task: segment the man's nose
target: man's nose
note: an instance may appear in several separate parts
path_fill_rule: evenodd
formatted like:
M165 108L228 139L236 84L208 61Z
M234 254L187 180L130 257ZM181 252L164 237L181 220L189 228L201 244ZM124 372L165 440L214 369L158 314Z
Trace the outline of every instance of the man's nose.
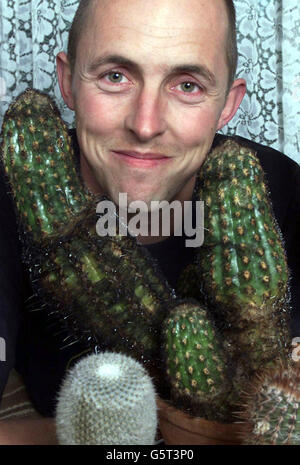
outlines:
M132 132L141 141L147 141L163 134L166 130L165 111L166 102L164 102L162 97L159 92L144 88L139 93L131 104L128 114L125 120L126 129Z

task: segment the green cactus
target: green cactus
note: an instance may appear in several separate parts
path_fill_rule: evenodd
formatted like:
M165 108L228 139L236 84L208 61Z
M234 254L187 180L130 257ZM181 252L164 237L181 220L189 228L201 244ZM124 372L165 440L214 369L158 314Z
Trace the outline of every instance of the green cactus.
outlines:
M149 365L157 365L159 352L159 337L161 324L166 314L168 302L173 300L173 293L145 249L137 247L135 240L130 236L99 237L95 230L96 216L94 212L73 230L69 236L65 235L56 245L52 243L49 248L45 247L42 255L28 259L33 280L41 286L44 300L51 302L52 309L56 308L63 317L68 317L69 323L79 325L78 334L85 331L96 340L100 337L100 343L119 351L130 353Z
M85 208L88 202L92 201L93 197L84 186L75 162L75 158L71 140L66 125L61 118L55 103L46 95L32 89L28 89L19 96L9 107L4 117L2 129L2 159L6 175L15 204L17 214L21 222L20 233L29 235L31 241L40 242L42 238L47 238L56 233L67 224L72 223Z
M207 419L225 422L231 420L229 397L231 387L230 380L231 367L227 356L222 347L220 336L206 308L193 299L176 301L170 309L163 327L163 357L165 362L167 377L171 387L171 397L175 405L181 408L185 407L192 415L203 416Z
M142 365L127 355L110 352L96 354L90 355L82 359L70 369L61 385L57 400L56 413L56 430L59 444L64 445L153 445L157 428L157 413L154 387L151 379Z
M243 434L243 445L300 445L300 363L289 364L284 363L267 371L254 378L243 397L244 404L239 413L240 420L248 426Z
M92 348L96 344L132 355L155 370L159 364L161 326L169 308L173 308L175 295L151 257L131 235L99 237L96 232L96 204L104 198L94 196L84 187L66 126L51 98L30 89L22 94L8 109L3 121L1 158L19 219L24 260L29 269L34 289L56 312L59 318L75 338L84 338ZM188 332L198 331L207 344L205 353L200 355L208 364L196 383L202 387L193 391L194 400L188 395L182 396L195 382L183 373L197 372L196 352L192 355L193 365L181 356L183 384L173 384L173 396L210 418L213 410L219 409L221 419L228 414L222 401L228 386L222 379L227 376L227 358L233 362L233 389L227 400L238 399L240 393L254 373L286 354L291 342L288 327L289 310L287 301L289 276L285 253L279 229L275 221L268 195L263 171L255 154L232 141L228 141L211 151L199 174L198 182L199 188L198 198L206 202L205 229L205 243L197 251L195 263L183 274L179 289L182 296L203 298L223 339L214 338L214 325L207 311L194 302L186 304L193 320L195 313L205 312L205 331L197 319L196 329L190 321L185 323ZM217 387L215 392L205 384L205 369L215 376L210 378ZM177 351L182 354L181 339L196 343L195 337L176 338L174 342ZM171 356L168 361L170 373L174 368ZM168 324L172 325L173 314Z
M21 225L20 229L23 242L23 258L30 272L34 289L63 323L71 336L83 339L91 346L113 347L133 354L145 363L154 360L159 350L157 334L165 314L164 305L176 296L145 249L138 245L132 236L98 237L96 230L97 217L96 210L97 202L103 199L89 193L84 187L75 162L75 156L68 133L55 105L50 98L34 90L30 90L20 95L10 106L4 118L2 133L2 160Z
M211 151L199 174L199 198L205 202L206 207L204 244L197 250L196 267L199 284L207 305L214 314L217 326L221 329L230 355L238 366L235 379L238 392L257 370L270 363L280 356L286 356L290 343L289 325L288 286L289 275L284 247L268 195L264 173L257 157L249 148L244 148L232 140L228 140Z

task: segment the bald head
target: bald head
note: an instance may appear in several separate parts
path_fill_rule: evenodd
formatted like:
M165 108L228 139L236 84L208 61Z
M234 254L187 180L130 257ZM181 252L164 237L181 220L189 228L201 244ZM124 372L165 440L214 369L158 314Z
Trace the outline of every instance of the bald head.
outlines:
M81 0L75 15L69 32L68 49L67 53L72 72L74 70L76 59L76 55L80 38L84 32L87 23L90 15L94 7L103 0ZM225 5L228 16L228 30L226 48L226 60L229 72L228 85L228 90L230 87L234 80L237 66L237 61L238 55L237 51L236 28L236 15L233 0L223 0Z

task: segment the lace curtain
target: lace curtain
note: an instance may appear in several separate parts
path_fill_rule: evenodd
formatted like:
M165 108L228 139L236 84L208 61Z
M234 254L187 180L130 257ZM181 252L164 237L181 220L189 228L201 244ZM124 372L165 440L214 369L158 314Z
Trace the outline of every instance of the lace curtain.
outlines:
M237 134L269 146L276 148L300 163L300 7L299 0L236 0L238 33L239 61L237 77L244 77L248 84L248 92L236 116L222 131L226 134ZM73 114L63 104L55 75L55 55L61 50L66 48L68 30L78 4L78 0L0 0L0 125L4 113L10 101L28 87L34 87L50 94L55 98L67 123L73 125Z

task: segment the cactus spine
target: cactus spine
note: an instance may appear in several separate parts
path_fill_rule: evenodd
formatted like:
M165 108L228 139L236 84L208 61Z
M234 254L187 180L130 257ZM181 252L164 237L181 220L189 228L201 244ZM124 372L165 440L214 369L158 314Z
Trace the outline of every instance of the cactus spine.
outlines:
M243 434L243 444L248 445L300 445L300 363L289 364L283 363L282 365L267 371L259 375L252 381L247 393L244 396L244 403L243 408L239 415L242 420L246 420L251 426L251 430Z
M110 352L106 352L87 356L80 360L68 373L60 388L56 410L56 424L57 436L60 444L67 445L154 445L157 424L155 393L152 381L142 365L127 355Z

